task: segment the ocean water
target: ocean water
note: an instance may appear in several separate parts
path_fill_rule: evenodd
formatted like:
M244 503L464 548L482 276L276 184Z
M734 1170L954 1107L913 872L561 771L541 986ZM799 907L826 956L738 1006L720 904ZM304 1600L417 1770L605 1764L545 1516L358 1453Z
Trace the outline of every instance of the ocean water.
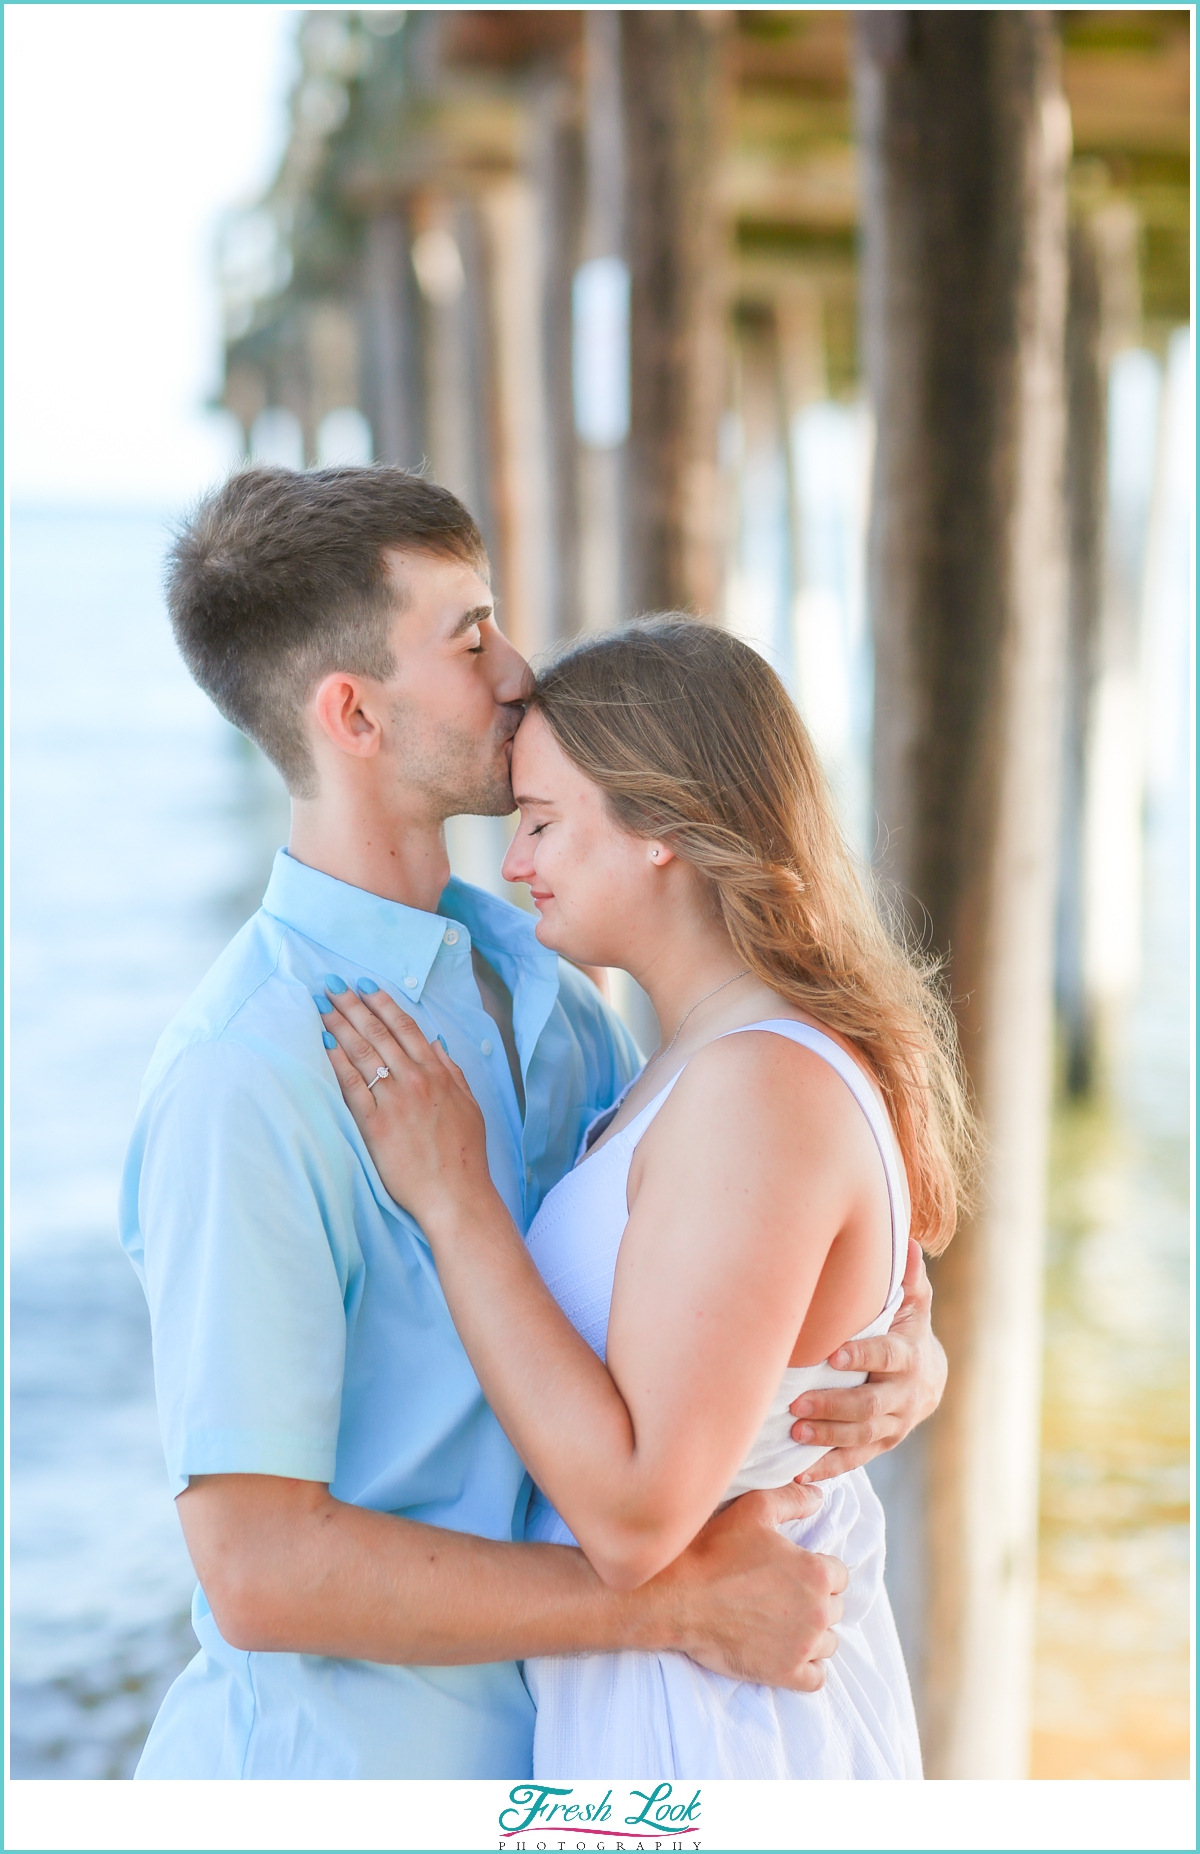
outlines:
M1186 792L1178 786L1149 798L1142 977L1137 996L1110 1033L1108 1087L1087 1103L1061 1103L1053 1130L1047 1266L1038 1619L1032 1774L1047 1778L1187 1778L1190 1766L1190 1459L1191 1159L1189 925L1192 828Z
M128 1777L162 1693L195 1648L187 1617L193 1579L166 1480L154 1408L148 1325L143 1294L115 1238L116 1186L144 1069L162 1027L260 898L274 848L286 832L286 807L276 775L191 685L170 639L158 584L168 525L159 515L14 512L11 527L11 1643L11 1766L14 1777Z
M23 511L12 516L11 999L11 1766L13 1777L128 1778L163 1691L196 1648L186 1616L193 1581L163 1469L154 1408L148 1325L141 1291L116 1241L114 1197L142 1073L161 1028L259 899L287 818L278 778L192 687L171 645L158 584L168 525L160 515ZM1050 1259L1036 1770L1043 1776L1167 1776L1185 1771L1187 1702L1188 809L1180 795L1151 807L1145 983L1119 1039L1116 1085L1103 1106L1059 1118ZM477 880L490 842L466 833L458 863Z

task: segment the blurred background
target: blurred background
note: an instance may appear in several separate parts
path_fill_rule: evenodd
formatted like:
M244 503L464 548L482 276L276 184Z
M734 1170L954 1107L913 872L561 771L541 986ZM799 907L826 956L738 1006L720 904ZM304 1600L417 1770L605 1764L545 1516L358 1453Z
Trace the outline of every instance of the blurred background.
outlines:
M933 1272L952 1379L943 1412L875 1473L889 1512L889 1574L933 1777L1179 1777L1189 1772L1189 1379L1192 363L1190 341L1189 14L1177 11L286 10L145 4L6 9L11 813L11 1769L14 1777L129 1777L162 1692L195 1648L186 1616L192 1580L160 1458L144 1302L115 1238L114 1192L142 1072L162 1026L256 903L288 819L277 775L188 682L166 629L159 573L172 519L238 459L422 466L465 498L489 539L504 625L528 655L639 610L678 607L733 627L776 663L818 740L850 838L947 966L990 1146L981 1209ZM506 826L455 819L450 842L458 871L494 887ZM617 999L643 1043L657 1032L629 983Z

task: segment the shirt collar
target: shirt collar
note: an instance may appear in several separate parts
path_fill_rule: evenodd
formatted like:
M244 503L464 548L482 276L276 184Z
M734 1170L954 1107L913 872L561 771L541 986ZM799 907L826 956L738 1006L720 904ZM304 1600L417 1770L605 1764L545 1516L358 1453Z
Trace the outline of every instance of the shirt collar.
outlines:
M434 914L414 909L343 882L303 863L282 849L277 853L262 905L265 912L341 958L352 968L364 968L388 977L400 999L419 999L444 937L448 918L461 924L513 990L532 965L541 980L557 988L557 956L537 942L534 921L512 905L452 876ZM357 969L342 974L352 985L360 974Z
M442 941L446 923L440 917L389 900L343 882L304 864L282 849L277 853L262 906L267 913L339 957L350 968L342 975L353 985L362 971L379 973L391 981L400 1000L419 998Z

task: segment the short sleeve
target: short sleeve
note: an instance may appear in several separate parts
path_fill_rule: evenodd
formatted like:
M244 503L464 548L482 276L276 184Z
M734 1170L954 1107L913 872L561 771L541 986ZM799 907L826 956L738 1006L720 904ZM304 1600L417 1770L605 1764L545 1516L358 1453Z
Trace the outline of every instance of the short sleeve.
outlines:
M351 1153L313 1077L221 1039L185 1047L144 1101L126 1169L122 1237L142 1277L150 1308L158 1408L173 1492L182 1491L191 1475L240 1472L331 1482L334 1478L346 1344L346 1308L363 1266L352 1223L353 1186L346 1187Z

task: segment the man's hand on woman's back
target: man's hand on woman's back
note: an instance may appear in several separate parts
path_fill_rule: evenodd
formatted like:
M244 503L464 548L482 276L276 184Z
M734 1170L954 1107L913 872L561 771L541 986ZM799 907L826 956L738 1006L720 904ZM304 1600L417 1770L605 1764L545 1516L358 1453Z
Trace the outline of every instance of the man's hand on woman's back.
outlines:
M945 1388L947 1369L945 1352L930 1328L932 1293L919 1244L910 1239L902 1304L887 1334L847 1343L829 1359L835 1368L869 1373L866 1384L845 1390L808 1390L790 1406L797 1420L791 1432L797 1442L824 1445L828 1450L802 1478L805 1483L817 1483L856 1468L898 1443L937 1408Z

